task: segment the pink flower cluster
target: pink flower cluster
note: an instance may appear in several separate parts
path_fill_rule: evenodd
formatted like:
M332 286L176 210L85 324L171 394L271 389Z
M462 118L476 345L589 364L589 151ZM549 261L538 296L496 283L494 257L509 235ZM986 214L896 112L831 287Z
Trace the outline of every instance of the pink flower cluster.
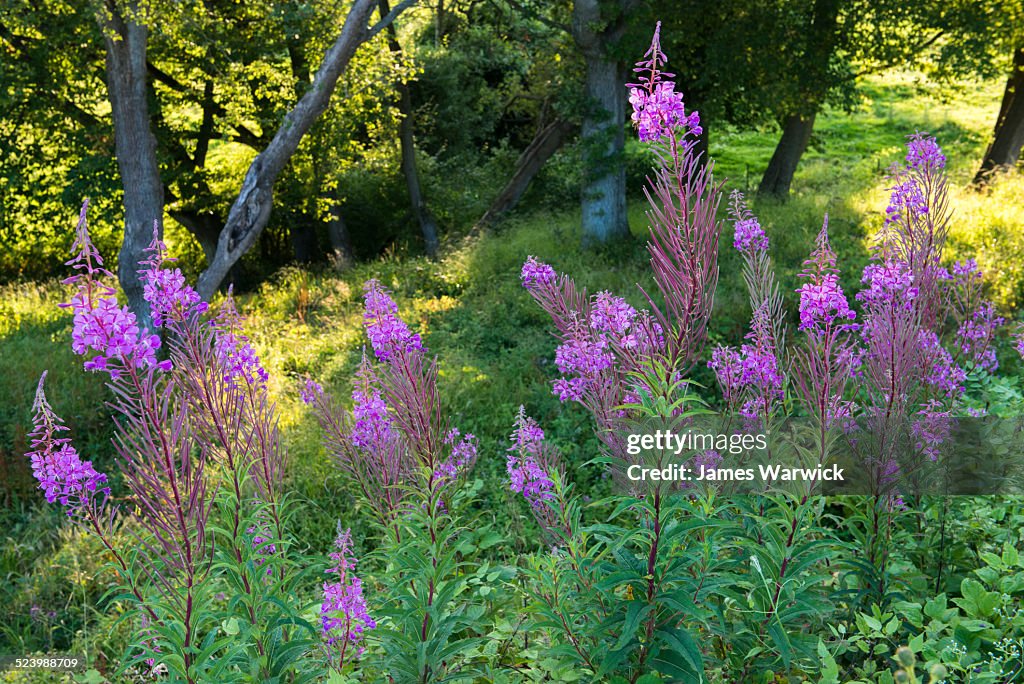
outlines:
M911 136L907 146L908 150L906 157L906 163L911 168L921 172L945 168L946 158L941 149L934 138L917 132L915 135Z
M164 268L164 263L176 261L168 257L166 245L160 240L155 224L153 238L146 251L149 256L145 262L146 268L142 271L143 297L150 307L153 324L159 328L172 321L182 322L194 316L199 316L208 310L208 304L203 302L197 292L187 284L184 276L179 269Z
M661 69L668 60L660 45L660 22L658 22L650 46L643 59L636 64L634 71L641 76L642 83L626 84L629 89L629 100L633 110L631 118L638 131L639 139L643 142L657 142L676 135L676 128L684 128L683 133L698 136L702 133L699 114L695 112L686 115L682 93L675 92L675 84L670 80L674 75Z
M637 311L622 298L614 295L606 290L595 295L590 314L590 327L597 331L611 333L620 338L626 335L637 316ZM629 343L635 346L635 340Z
M48 502L59 501L66 508L69 516L87 504L96 492L101 492L104 496L109 495L109 488L101 488L107 481L107 476L96 471L91 462L82 460L69 438L58 436L68 429L53 411L45 396L43 388L46 376L45 371L39 380L34 407L33 431L30 435L32 448L28 455L34 475Z
M734 234L734 248L743 253L765 252L769 246L768 238L758 220L753 217L735 221Z
M350 433L350 440L355 447L369 451L383 449L392 438L392 418L388 415L387 406L383 399L375 377L369 364L363 362L356 376L357 381L352 391L354 421Z
M799 313L800 321L798 329L802 331L820 331L828 327L837 320L854 320L856 316L855 312L850 308L846 297L840 285L836 274L829 273L823 275L818 282L806 283L797 290L800 296L799 305Z
M114 289L102 282L113 275L102 267L103 260L91 241L86 220L88 201L82 208L72 249L73 258L66 263L78 272L63 282L78 286L72 300L59 306L73 310L72 349L82 357L94 351L99 353L84 362L85 370L106 370L115 380L126 369L158 366L162 370L170 370L170 361L157 362L156 353L161 345L160 338L139 327L135 314L117 303Z
M162 344L159 337L140 330L135 315L125 306L120 306L112 296L92 297L81 288L68 305L74 312L72 339L72 349L78 354L84 356L93 350L100 353L84 362L85 369L93 371L100 370L108 372L115 379L128 367L143 368L157 366L163 370L170 370L170 361L157 362L156 353Z
M844 320L855 320L856 313L850 308L846 297L838 281L838 270L836 266L836 258L829 242L826 220L816 242L816 247L809 259L804 262L805 270L798 275L810 281L799 288L799 330L815 334L823 334L833 329L833 323ZM840 324L839 329L846 330L851 329L851 324Z
M599 377L602 372L612 367L613 357L608 348L607 340L593 337L587 328L578 323L572 337L556 348L555 363L561 373L565 376L555 381L554 391L561 401L581 400L589 386Z
M378 359L385 362L396 356L411 352L424 352L420 335L411 332L405 322L397 315L398 307L386 289L375 279L364 282L364 322L371 345Z
M506 467L511 491L522 495L534 510L541 510L545 502L554 496L552 490L555 484L542 464L543 459L544 433L535 420L526 415L524 407L520 406L515 423L515 428L511 436L513 444L508 450Z
M476 462L477 454L477 443L476 438L471 432L462 437L460 430L456 428L451 428L444 437L443 443L451 449L448 459L437 466L434 471L435 482L442 486L454 481L461 475L469 471Z
M897 222L913 221L929 213L928 204L921 189L916 180L910 178L894 185L891 189L890 202L886 209L885 227Z
M715 373L726 403L734 408L743 399L740 414L750 420L765 420L772 411L775 403L783 398L784 375L776 354L771 325L766 308L762 306L754 314L750 331L745 338L749 341L742 345L738 351L731 347L720 346L713 353L708 365Z
M369 615L362 589L361 580L354 573L357 560L352 556L352 543L350 530L339 531L334 544L336 550L328 554L334 565L326 572L338 576L335 582L325 582L323 586L323 599L320 610L322 632L328 647L336 651L332 656L332 660L339 668L343 663L346 651L349 645L359 648L356 655L361 655L364 649L361 644L365 630L376 629L376 621Z
M185 278L179 269L151 269L143 272L144 298L150 305L153 322L156 327L162 327L170 320L182 320L190 315L204 313L209 306L201 300L197 292L186 284Z
M521 273L521 280L524 287L529 290L540 286L554 283L557 277L553 268L549 265L539 261L533 256L529 256L522 266Z
M307 378L305 385L300 391L300 398L303 403L307 405L312 405L320 397L325 393L321 385L310 378Z
M924 367L923 380L930 386L942 392L949 398L957 398L965 392L966 371L955 362L950 353L941 343L935 331L921 330L918 337Z
M863 270L862 281L867 287L856 295L856 300L869 307L900 306L911 310L918 295L918 289L913 286L914 277L908 266L900 261L890 259L880 263L868 264Z
M239 388L244 384L250 384L257 387L263 387L269 379L269 374L262 366L258 355L246 336L227 329L220 332L216 341L216 349L219 365L222 371L225 382L232 387Z
M994 373L998 368L998 363L992 342L996 329L1005 324L1005 318L997 315L994 305L987 301L980 304L971 312L970 317L961 324L956 335L956 340L961 353L969 360L974 368Z
M675 86L674 82L660 82L654 84L650 90L635 86L630 89L629 100L633 110L631 118L638 132L640 142L658 142L668 137L675 128L684 127L693 135L698 136L702 133L698 111L686 114L683 101L683 95L674 90Z

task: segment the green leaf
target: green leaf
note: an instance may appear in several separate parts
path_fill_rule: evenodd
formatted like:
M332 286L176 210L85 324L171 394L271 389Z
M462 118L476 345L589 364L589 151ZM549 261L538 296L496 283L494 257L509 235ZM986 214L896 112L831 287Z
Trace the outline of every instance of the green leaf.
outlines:
M224 621L221 626L226 634L232 636L239 634L240 629L239 622L237 618L232 617Z
M633 601L628 604L619 639L612 650L620 650L636 638L636 631L641 621L655 606L638 601Z
M655 632L656 638L660 640L664 646L681 658L692 673L703 675L704 670L702 653L688 630L678 627L673 629L660 629Z

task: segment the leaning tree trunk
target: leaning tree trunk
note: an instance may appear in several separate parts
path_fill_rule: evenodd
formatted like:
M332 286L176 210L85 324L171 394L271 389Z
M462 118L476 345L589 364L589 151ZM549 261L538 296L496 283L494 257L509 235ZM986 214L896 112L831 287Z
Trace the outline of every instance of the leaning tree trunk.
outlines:
M421 230L427 255L432 258L436 257L439 249L438 229L436 221L427 206L422 191L416 159L411 91L405 82L399 82L396 86L399 96L398 102L401 119L400 127L401 169L406 182L411 207ZM396 57L403 53L393 21L387 30L389 49ZM379 0L380 15L385 17L390 11L388 0ZM443 4L439 3L438 12L443 12Z
M492 224L504 214L514 208L532 180L548 160L563 144L575 127L569 121L558 118L538 131L531 142L518 159L512 177L493 201L485 213L477 223L474 229L483 229Z
M143 287L139 277L140 263L145 259L145 250L152 238L155 224L158 234L162 236L163 210L163 191L156 158L156 141L150 128L146 81L146 58L148 30L132 16L125 16L116 0L108 0L103 25L106 47L106 71L108 91L114 127L116 155L123 188L123 203L125 215L125 232L119 256L118 277L131 309L143 326L150 327L149 307L143 298ZM130 14L138 16L139 8L133 5L129 9Z
M985 154L981 166L974 179L974 184L979 185L984 184L993 173L999 170L1012 168L1017 164L1024 146L1024 45L1016 50L1011 73L1008 79L994 131L993 139Z
M609 45L622 30L623 17L609 28L601 30L600 26L609 23L601 17L602 3L598 0L574 0L572 30L574 38L584 57L586 72L586 94L588 103L581 130L584 153L584 184L581 203L583 244L603 243L629 234L626 206L626 183L624 157L624 134L627 93L625 86L626 73L622 63L609 54Z
M809 143L816 115L812 113L808 116L796 114L787 116L782 123L782 134L760 183L757 194L761 196L785 197L789 194L793 178L799 162Z
M272 206L272 192L275 181L294 153L304 135L326 109L341 74L347 67L357 48L389 25L396 17L416 0L403 0L371 29L366 24L377 4L377 0L354 0L338 38L327 51L311 85L286 117L267 146L253 161L247 171L237 198L231 208L225 225L219 237L216 255L198 279L197 290L202 298L208 301L216 291L231 268L252 246L267 224Z

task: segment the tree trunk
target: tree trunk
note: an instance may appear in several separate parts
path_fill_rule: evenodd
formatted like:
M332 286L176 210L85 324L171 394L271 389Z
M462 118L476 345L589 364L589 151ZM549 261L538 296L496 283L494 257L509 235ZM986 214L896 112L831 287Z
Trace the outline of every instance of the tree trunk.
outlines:
M538 131L529 145L518 158L512 177L491 204L474 228L480 229L488 227L504 214L514 208L532 180L551 156L562 146L575 127L568 120L557 119Z
M761 197L768 196L783 198L789 194L793 178L799 162L809 143L813 128L816 114L812 113L808 116L796 115L787 116L782 123L782 134L760 183L757 193Z
M414 0L404 0L371 29L367 27L368 19L377 5L376 0L354 0L338 38L327 51L311 85L284 120L267 147L253 161L248 169L238 196L231 208L225 225L220 235L215 257L199 277L197 290L202 298L208 301L216 291L232 266L251 248L267 224L272 206L272 192L275 181L294 153L304 135L327 107L340 75L347 67L357 48L391 23L395 17L412 4Z
M994 130L993 140L988 148L974 180L975 185L983 185L992 174L1000 170L1012 169L1017 163L1024 145L1024 45L1015 51L1012 70L1007 82L999 114Z
M796 169L809 143L817 113L828 94L830 86L829 67L836 49L839 31L840 0L814 0L811 22L805 33L801 61L802 67L795 75L800 100L791 109L783 112L780 118L782 134L759 186L757 195L783 198L788 195Z
M330 260L337 271L344 271L351 267L354 262L354 254L348 229L341 212L341 204L336 195L333 191L330 196L333 201L329 219L327 223L327 231L331 249Z
M162 237L164 196L156 158L156 141L150 127L146 80L146 57L148 30L131 16L125 16L116 0L108 0L102 28L105 36L107 85L114 127L116 156L123 187L123 203L125 215L125 232L119 256L118 277L131 309L143 326L150 327L149 307L143 298L143 287L139 276L140 264L145 258L145 250L152 239L155 224L158 235ZM133 16L139 12L138 7L133 4L128 10Z
M407 83L399 82L396 86L399 96L398 102L401 119L400 126L401 169L405 179L411 207L421 230L427 255L432 259L436 257L439 249L438 227L426 204L422 191L416 160L413 117L411 93ZM398 56L402 55L402 49L397 37L397 33L393 21L387 28L389 48L393 55ZM380 15L385 17L390 11L389 0L379 0ZM438 22L442 21L439 14L443 11L443 3L438 4Z
M312 262L317 252L317 238L316 231L310 223L311 218L304 215L299 215L289 222L289 235L295 261L304 265Z
M609 54L609 44L620 38L624 25L622 12L610 26L607 19L601 17L601 0L575 0L573 6L572 33L585 59L587 108L581 130L584 152L584 184L581 203L583 241L585 245L605 242L629 235L626 207L626 185L624 155L624 129L627 97L624 66Z

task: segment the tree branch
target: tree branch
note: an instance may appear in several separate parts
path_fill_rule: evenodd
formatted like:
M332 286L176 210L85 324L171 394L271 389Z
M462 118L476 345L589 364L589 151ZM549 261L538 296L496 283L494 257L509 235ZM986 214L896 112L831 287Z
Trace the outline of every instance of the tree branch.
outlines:
M415 4L419 0L404 0L399 3L373 26L368 30L365 40L367 41L371 39L381 31L389 27L399 15L405 10Z

